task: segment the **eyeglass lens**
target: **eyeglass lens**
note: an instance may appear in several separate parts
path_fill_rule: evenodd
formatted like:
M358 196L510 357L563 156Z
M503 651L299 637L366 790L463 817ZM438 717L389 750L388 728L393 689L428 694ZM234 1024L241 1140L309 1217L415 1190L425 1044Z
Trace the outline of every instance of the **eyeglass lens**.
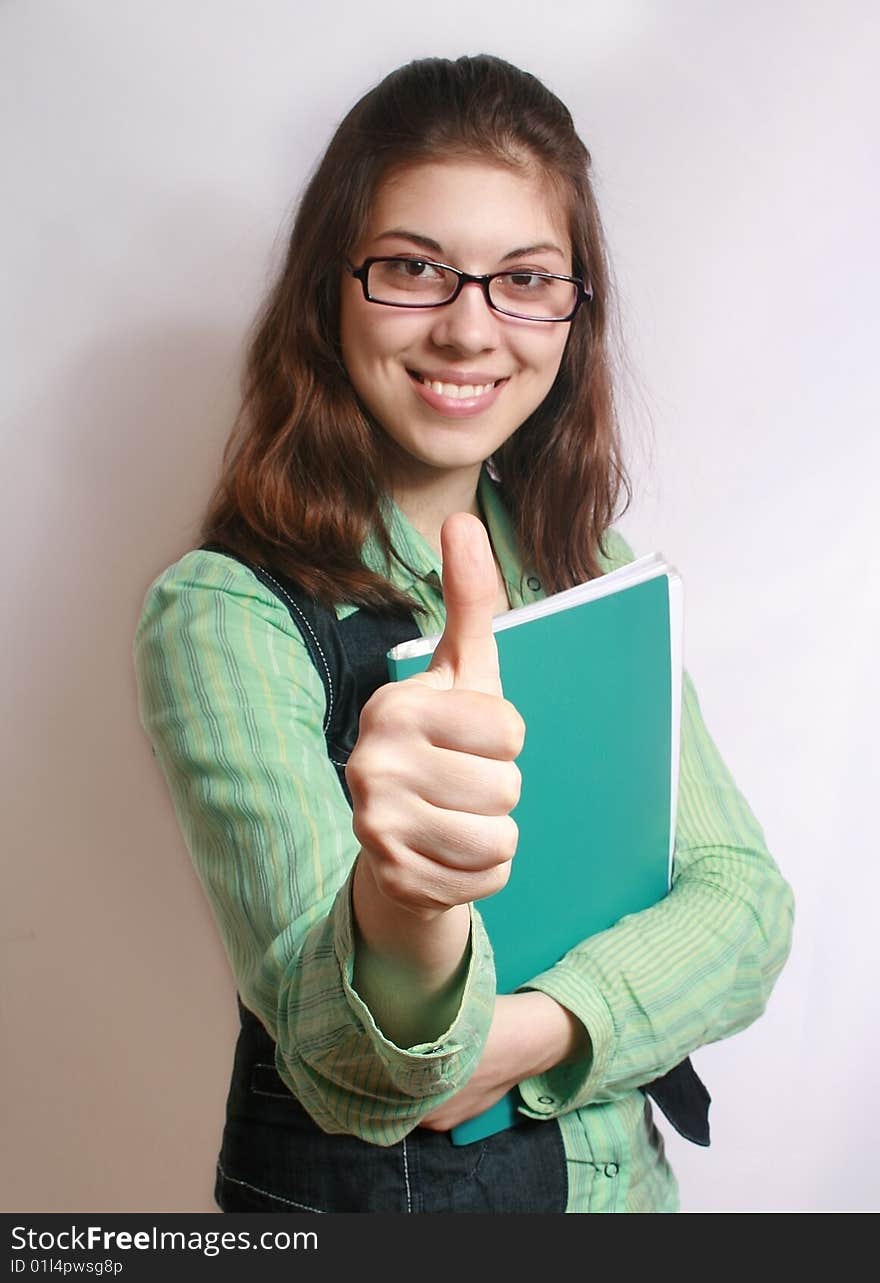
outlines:
M442 304L453 296L458 286L458 276L437 264L419 260L401 258L374 262L369 266L367 288L374 301L405 306L426 306ZM577 286L569 281L531 272L512 272L496 276L490 282L489 292L493 306L502 311L537 319L551 319L565 317L574 309L578 294Z

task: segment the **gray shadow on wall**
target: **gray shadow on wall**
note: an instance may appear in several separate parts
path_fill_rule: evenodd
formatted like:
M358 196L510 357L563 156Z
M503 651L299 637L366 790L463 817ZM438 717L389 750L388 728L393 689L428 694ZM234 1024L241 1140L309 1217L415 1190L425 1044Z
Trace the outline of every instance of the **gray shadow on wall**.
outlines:
M31 517L26 543L8 558L16 574L16 617L6 664L13 735L5 775L10 787L6 825L9 878L0 936L5 945L0 1018L18 1110L10 1128L17 1165L15 1190L2 1201L10 1211L21 1198L21 1210L213 1210L212 1184L236 1024L234 985L150 746L138 722L131 643L147 586L158 573L190 547L238 405L240 336L204 330L115 335L51 382L51 395L26 406L21 419L36 426L52 423L51 451L37 464L43 475L23 478Z

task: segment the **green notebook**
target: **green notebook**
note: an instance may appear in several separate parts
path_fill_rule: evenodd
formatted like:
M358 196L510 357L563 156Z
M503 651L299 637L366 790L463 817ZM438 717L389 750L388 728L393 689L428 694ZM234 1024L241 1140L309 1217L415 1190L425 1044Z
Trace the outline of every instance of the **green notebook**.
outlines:
M669 891L676 811L682 658L682 590L677 573L656 552L593 581L498 616L493 621L504 693L524 717L527 737L517 762L522 774L521 799L512 814L519 826L519 840L509 882L499 893L477 903L494 950L498 993L510 993L556 963L573 945L658 901ZM467 1144L522 1121L515 1090L486 1112L452 1129L453 1143ZM401 680L427 667L439 635L404 642L387 655L391 680Z

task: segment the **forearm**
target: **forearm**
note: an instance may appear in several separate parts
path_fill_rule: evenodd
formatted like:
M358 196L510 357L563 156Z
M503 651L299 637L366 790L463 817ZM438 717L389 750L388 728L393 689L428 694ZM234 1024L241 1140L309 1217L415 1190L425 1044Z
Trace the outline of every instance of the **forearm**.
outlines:
M660 903L583 942L532 984L574 1011L592 1035L593 1059L582 1077L564 1069L553 1072L552 1091L546 1079L524 1085L523 1094L532 1108L541 1095L553 1096L565 1108L612 1099L660 1076L698 1047L742 1030L762 1013L790 946L793 912L791 891L768 852L761 830L704 727L693 685L686 675L683 693L681 771L673 891Z
M588 1059L591 1049L590 1038L584 1026L571 1011L544 993L535 990L520 992L497 1000L496 1006L501 1003L509 1004L511 1022L507 1031L507 1045L512 1071L512 1082L517 1083L530 1076L546 1072L558 1065Z
M393 1144L407 1134L425 1115L459 1090L470 1077L483 1049L491 1021L495 990L491 953L482 923L475 915L470 954L464 977L460 1003L447 1026L425 1041L402 1046L387 1036L354 984L355 934L351 911L351 882L341 889L329 917L309 932L297 961L282 977L278 1022L279 1072L311 1115L327 1133L349 1133L379 1145Z
M466 1082L484 1045L496 993L491 953L482 924L476 919L460 991L442 1040L403 1046L386 1037L353 985L355 947L348 874L357 851L348 808L327 755L322 728L325 709L321 684L299 635L282 604L242 568L215 554L194 552L164 575L149 597L138 636L135 655L142 720L164 773L187 846L212 908L242 1002L256 1014L277 1044L277 1068L286 1084L325 1131L351 1133L380 1146L397 1142L426 1112Z
M543 1094L572 1106L614 1099L658 1077L703 1044L731 1036L760 1016L787 953L790 926L788 888L772 873L752 874L754 892L763 899L761 918L756 918L747 897L732 893L730 870L721 873L718 862L704 874L682 879L668 900L573 949L557 966L530 983L569 1006L589 1030L593 1044L593 1058L581 1077L562 1066L525 1093L530 1103ZM727 852L719 863L740 864L751 854Z
M582 1023L567 1009L543 993L534 991L496 997L492 1022L482 1056L474 1072L460 1091L424 1119L422 1124L434 1130L447 1130L483 1112L525 1079L533 1079L567 1063L589 1062L591 1054L590 1040Z
M372 1013L381 1031L401 1048L435 1040L449 1027L460 1005L470 958L471 923L469 905L458 905L430 918L419 917L393 903L379 890L366 860L358 858L353 878L352 899L355 935L354 987Z

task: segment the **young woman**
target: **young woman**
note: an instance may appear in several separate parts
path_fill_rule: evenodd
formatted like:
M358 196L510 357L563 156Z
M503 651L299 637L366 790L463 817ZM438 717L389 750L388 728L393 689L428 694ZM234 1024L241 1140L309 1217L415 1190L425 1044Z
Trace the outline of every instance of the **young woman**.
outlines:
M496 995L492 957L476 902L515 878L517 759L527 727L500 687L491 616L596 576L632 558L612 526L624 481L606 340L609 295L606 259L585 149L564 106L535 78L493 57L417 61L390 74L341 123L302 198L283 269L254 329L242 406L197 548L166 570L149 589L134 646L142 715L226 947L240 998L241 1024L215 1192L224 1211L657 1211L677 1208L677 1187L651 1114L650 1094L685 1135L705 1144L707 1096L686 1059L697 1046L741 1030L760 1014L789 949L792 901L753 817L706 732L692 685L685 680L673 891L657 906L587 940L515 994ZM448 1132L516 1087L522 1123L479 1143L455 1147ZM384 653L397 639L444 632L427 674L383 685Z

